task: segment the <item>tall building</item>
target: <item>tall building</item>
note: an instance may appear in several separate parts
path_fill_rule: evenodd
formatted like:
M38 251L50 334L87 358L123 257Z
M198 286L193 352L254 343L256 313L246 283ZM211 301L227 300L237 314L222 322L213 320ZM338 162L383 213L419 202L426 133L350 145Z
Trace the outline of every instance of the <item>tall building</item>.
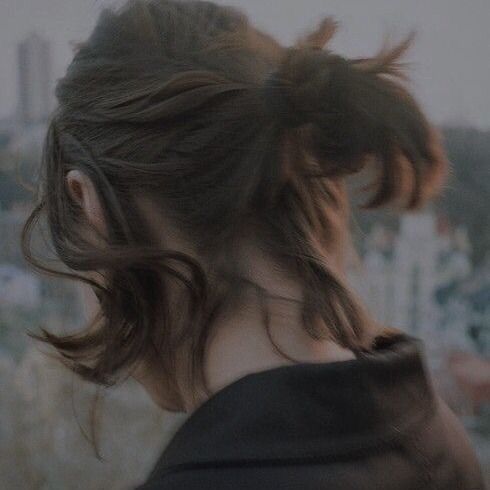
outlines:
M423 334L421 330L429 328L435 324L436 306L433 298L437 285L437 271L439 248L439 239L436 229L436 215L431 212L405 214L401 219L399 234L396 240L394 252L394 274L397 279L394 284L395 315L394 322L419 335Z
M18 64L19 86L19 104L18 109L20 122L25 125L33 124L42 122L46 120L50 112L52 105L51 62L51 55L49 42L33 31L28 37L18 44Z

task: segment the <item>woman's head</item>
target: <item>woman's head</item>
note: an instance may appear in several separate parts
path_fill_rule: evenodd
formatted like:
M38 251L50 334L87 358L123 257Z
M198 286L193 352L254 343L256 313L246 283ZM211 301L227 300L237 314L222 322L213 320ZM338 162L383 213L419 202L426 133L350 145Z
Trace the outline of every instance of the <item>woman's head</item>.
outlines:
M372 208L391 203L408 210L420 207L440 189L447 166L437 135L404 85L399 59L409 45L408 41L368 59L348 60L324 48L336 29L331 19L324 19L316 30L288 49L252 26L241 11L204 1L132 0L118 11L105 10L88 40L80 44L65 76L57 82L56 95L59 103L50 121L43 153L43 177L40 203L26 224L23 238L25 254L35 266L46 269L30 256L29 242L34 223L45 213L57 254L77 278L91 285L97 293L101 311L84 332L62 338L44 331L42 338L58 348L68 366L87 379L108 385L146 359L158 364L169 391L178 400L177 364L186 361L186 383L206 385L200 369L215 319L237 306L246 290L254 289L262 299L268 294L247 275L249 250L258 250L301 286L303 327L315 338L330 338L342 346L354 350L366 347L374 324L344 282L341 265L349 242L349 208L345 179L365 169L370 170L372 197L365 207Z

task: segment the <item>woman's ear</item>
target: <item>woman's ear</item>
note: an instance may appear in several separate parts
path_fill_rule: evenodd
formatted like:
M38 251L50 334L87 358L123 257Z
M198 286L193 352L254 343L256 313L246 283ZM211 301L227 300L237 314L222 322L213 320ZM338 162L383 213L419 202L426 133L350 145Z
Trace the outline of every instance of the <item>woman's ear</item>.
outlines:
M70 170L66 176L66 184L68 192L70 196L76 204L80 206L89 224L95 228L101 235L106 236L106 230L102 206L94 185L90 178L82 172L78 170Z

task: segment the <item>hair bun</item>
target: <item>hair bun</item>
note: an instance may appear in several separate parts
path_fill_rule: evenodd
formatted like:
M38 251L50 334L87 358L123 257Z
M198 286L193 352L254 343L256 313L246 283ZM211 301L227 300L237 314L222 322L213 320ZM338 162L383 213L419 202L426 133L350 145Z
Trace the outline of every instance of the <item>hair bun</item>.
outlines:
M348 69L349 61L342 57L323 50L304 47L291 47L286 49L284 58L279 67L266 78L264 85L264 94L267 106L270 112L283 127L294 128L313 121L311 119L318 110L319 98L325 99L326 94L321 90L333 77L333 70Z

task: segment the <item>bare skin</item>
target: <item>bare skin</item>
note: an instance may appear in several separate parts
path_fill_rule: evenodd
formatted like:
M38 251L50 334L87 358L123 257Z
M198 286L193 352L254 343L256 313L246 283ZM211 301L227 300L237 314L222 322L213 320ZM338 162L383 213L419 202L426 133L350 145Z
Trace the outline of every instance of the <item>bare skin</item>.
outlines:
M209 381L211 392L215 393L227 385L247 374L289 364L293 362L277 354L264 328L261 312L255 296L244 298L243 307L218 321L209 344L204 368ZM270 303L270 316L271 334L280 348L292 358L302 362L329 362L346 360L355 358L353 353L329 341L320 341L312 339L302 328L299 316L299 307L297 303L277 300ZM133 376L145 389L153 400L163 408L190 413L197 409L206 399L193 400L193 396L183 386L178 400L172 399L162 386L158 360L149 358L144 360L134 372ZM300 298L299 288L265 256L256 248L248 245L246 253L249 277L275 295L296 299ZM66 180L67 187L73 199L80 204L89 223L101 233L105 233L100 202L90 179L78 171L74 170L68 173ZM142 200L141 205L156 228L165 233L165 246L191 254L194 253L192 246L181 239L175 229L170 226L149 202ZM94 301L88 307L95 307Z

